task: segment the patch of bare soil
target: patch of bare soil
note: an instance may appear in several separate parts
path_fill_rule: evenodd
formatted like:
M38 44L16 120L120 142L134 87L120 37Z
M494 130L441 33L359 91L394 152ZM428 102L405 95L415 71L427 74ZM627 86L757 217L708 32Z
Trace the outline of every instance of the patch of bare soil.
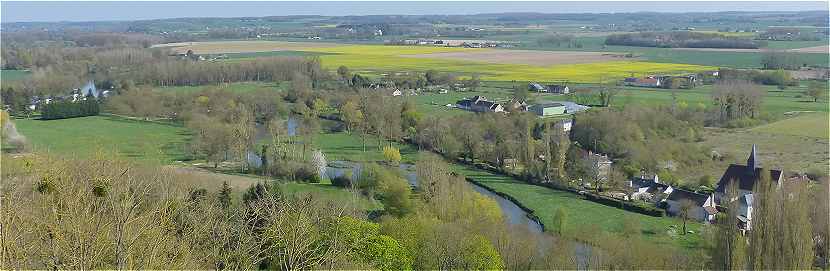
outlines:
M794 49L788 50L792 52L805 53L826 53L830 52L830 45L823 45L825 46L820 46L801 48Z
M541 66L547 66L567 64L575 64L612 61L617 60L630 59L632 58L625 58L623 54L613 53L591 52L561 51L508 50L496 49L483 49L481 50L466 50L462 52L449 52L422 54L403 55L403 57L426 58L447 59L482 62L497 64L523 64Z

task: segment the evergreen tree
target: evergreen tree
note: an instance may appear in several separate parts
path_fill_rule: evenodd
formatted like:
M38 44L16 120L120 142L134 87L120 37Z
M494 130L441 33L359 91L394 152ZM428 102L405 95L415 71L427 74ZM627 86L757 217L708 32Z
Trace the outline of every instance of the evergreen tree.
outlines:
M226 210L230 207L232 198L232 190L229 186L227 182L228 181L224 181L221 189L219 192L218 196L220 205Z

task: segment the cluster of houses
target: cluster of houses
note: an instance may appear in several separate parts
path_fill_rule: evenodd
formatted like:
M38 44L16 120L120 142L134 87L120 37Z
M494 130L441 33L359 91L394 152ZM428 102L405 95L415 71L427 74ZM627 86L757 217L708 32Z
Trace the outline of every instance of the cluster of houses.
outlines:
M572 114L589 108L589 107L566 101L557 101L541 103L532 105L528 105L525 101L512 100L503 105L497 102L489 100L483 96L476 96L457 101L455 107L464 110L476 112L507 112L506 105L512 111L525 111L534 113L540 117L544 117L568 114Z
M42 105L49 104L58 101L64 101L77 102L86 100L90 97L96 99L100 99L108 97L113 92L110 90L99 91L96 87L93 80L90 80L80 88L75 88L68 94L64 96L49 96L47 97L33 96L29 104L29 110L35 111Z
M623 79L622 83L627 86L658 88L692 88L700 84L700 82L697 74L688 74L684 75L650 75L643 77L628 77ZM718 77L718 71L713 71L711 72L706 72L701 75L705 76L711 76Z
M722 210L722 206L732 202L738 201L737 218L739 222L738 226L745 230L750 230L752 226L753 198L753 188L760 179L761 174L767 174L771 176L770 180L780 187L784 180L783 170L777 169L765 169L760 167L756 152L756 148L754 144L749 156L746 165L730 164L720 179L714 192L710 194L700 193L679 188L660 182L657 175L644 175L630 180L629 185L633 192L629 195L631 200L639 200L653 203L658 206L664 207L668 214L678 216L682 214L682 206L686 201L694 204L688 211L688 218L704 222L714 222L716 215ZM737 195L731 198L727 197L726 187L732 182L736 185Z
M534 82L528 83L528 90L530 91L542 93L559 94L570 94L570 88L566 85L556 84L548 85L544 85Z
M410 45L433 46L458 47L473 48L508 48L515 47L519 42L503 41L479 40L456 40L434 39L414 39L412 40L407 40L393 41L386 42L392 44Z
M476 112L504 112L504 106L497 102L488 100L486 97L477 95L471 98L463 99L456 103L456 107L460 109Z

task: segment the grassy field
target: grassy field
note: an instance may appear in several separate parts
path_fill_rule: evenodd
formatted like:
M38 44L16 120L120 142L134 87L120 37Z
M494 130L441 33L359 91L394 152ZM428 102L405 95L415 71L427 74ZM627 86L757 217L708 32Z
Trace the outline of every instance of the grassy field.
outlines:
M114 152L125 157L152 163L169 163L187 158L184 152L184 146L189 138L189 132L184 128L172 125L146 122L111 116L94 116L88 117L44 121L32 119L20 119L15 121L19 132L24 135L31 144L36 152L43 152L70 157L88 157L101 151L106 152Z
M30 72L21 70L0 70L0 80L5 81L17 81L26 79L30 74Z
M636 217L640 221L643 237L656 243L694 249L701 246L702 238L700 231L703 225L699 223L691 222L687 223L688 230L693 230L695 234L680 235L672 233L675 226L678 233L683 221L673 218L665 217L659 218L626 211L581 199L575 194L528 184L508 177L497 175L465 166L454 165L453 170L478 181L483 185L516 198L523 205L533 210L543 223L551 226L555 211L560 208L566 213L565 236L579 236L586 239L585 233L598 230L610 234L621 234L623 217L630 216ZM587 235L600 239L603 235Z
M830 122L830 118L827 113L812 113L810 114L799 114L798 116L753 128L752 132L788 135L812 137L823 139L827 139L830 134L830 128L828 128Z
M373 136L367 136L366 141L366 151L364 152L361 138L357 133L350 135L346 133L322 133L316 136L314 143L315 147L321 149L325 155L328 161L342 160L362 162L379 161L385 160L382 153L378 146L378 142ZM402 162L412 163L414 160L418 150L411 145L394 143L393 146L397 147L400 151L402 156ZM381 147L390 144L386 141L380 141Z
M326 180L318 184L289 182L280 184L283 193L287 195L304 196L311 196L321 198L335 202L345 203L346 202L354 204L364 210L378 210L383 209L383 205L379 202L371 200L366 197L342 188L334 186Z

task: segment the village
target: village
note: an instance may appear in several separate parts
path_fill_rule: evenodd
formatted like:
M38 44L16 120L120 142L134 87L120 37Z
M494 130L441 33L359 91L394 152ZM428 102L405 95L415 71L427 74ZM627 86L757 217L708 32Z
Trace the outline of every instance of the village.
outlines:
M827 17L826 6L790 2L763 11L740 11L726 3L332 2L316 6L298 2L3 3L0 126L2 126L2 186L0 186L0 269L50 269L119 270L812 270L830 268ZM65 19L81 3L87 16Z

